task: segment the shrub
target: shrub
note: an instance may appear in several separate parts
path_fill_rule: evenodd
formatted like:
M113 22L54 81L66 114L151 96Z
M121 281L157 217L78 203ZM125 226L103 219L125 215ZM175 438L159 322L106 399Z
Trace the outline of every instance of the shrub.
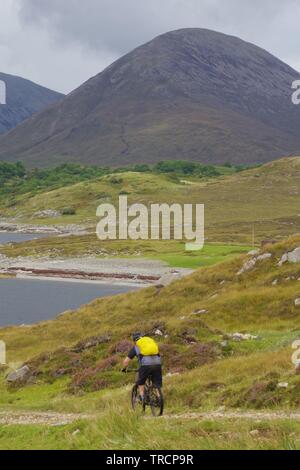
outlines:
M110 183L114 185L118 185L123 183L123 179L121 178L114 177L110 178Z
M62 210L62 215L65 216L72 215L76 215L76 209L72 207L67 207Z

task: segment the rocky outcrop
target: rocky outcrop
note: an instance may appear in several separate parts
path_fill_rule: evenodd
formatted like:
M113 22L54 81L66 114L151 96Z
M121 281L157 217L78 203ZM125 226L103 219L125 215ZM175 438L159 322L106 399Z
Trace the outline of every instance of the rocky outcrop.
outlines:
M249 334L235 333L233 334L228 335L230 339L231 339L238 342L241 341L258 340L258 336Z
M279 263L279 266L281 266L286 263L288 262L291 263L300 263L300 246L292 251L284 254L281 259Z
M7 376L6 381L11 384L13 383L20 382L24 381L25 380L29 377L30 373L30 368L26 365L21 368L13 372L12 372Z
M239 276L252 269L257 263L258 262L266 260L271 258L273 254L269 253L264 253L264 254L256 256L246 261L241 269L237 274Z
M47 210L42 210L37 212L33 214L33 217L40 218L57 218L61 216L62 215L61 212L55 210L49 209L45 209Z

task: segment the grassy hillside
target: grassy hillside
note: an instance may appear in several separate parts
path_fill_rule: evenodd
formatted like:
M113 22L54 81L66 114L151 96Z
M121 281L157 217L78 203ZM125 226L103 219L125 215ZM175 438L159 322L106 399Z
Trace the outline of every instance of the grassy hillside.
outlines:
M200 327L195 334L199 339L210 336L210 330L218 329L224 332L238 330L268 330L272 319L272 331L291 331L297 327L298 312L292 301L299 293L300 265L287 263L279 268L278 263L283 253L300 245L300 237L294 237L285 242L264 248L273 254L272 258L261 262L253 269L241 276L236 275L244 261L249 259L249 254L215 266L200 270L164 289L158 294L155 287L140 290L140 291L110 298L100 299L75 312L71 312L55 320L23 329L17 328L1 329L1 337L7 342L11 361L26 360L33 354L63 345L67 346L88 336L109 331L112 322L114 326L114 339L130 335L132 328L151 329L153 323L168 323L161 329L174 331L181 330L182 325L196 328ZM207 309L207 314L193 315L194 310ZM279 281L276 286L271 285L275 278Z
M117 203L120 194L128 194L129 203L137 202L147 204L158 202L178 203L204 203L206 207L206 236L208 242L252 244L253 230L256 243L265 238L287 236L300 230L299 206L300 200L299 184L300 180L300 157L283 159L254 169L214 178L205 179L192 176L181 176L170 174L124 172L107 175L91 180L34 195L30 192L26 194L18 195L6 206L2 203L1 216L14 218L20 222L47 224L79 223L89 225L93 230L97 222L95 215L97 206L104 202ZM62 212L67 208L71 209L71 215L65 215L54 219L39 218L34 215L41 211L50 209Z
M204 266L209 266L234 257L242 253L248 252L251 248L250 246L213 244L207 244L201 251L191 252L185 250L185 243L173 241L106 241L100 243L95 234L91 235L60 237L56 237L37 239L21 243L14 243L0 246L0 253L11 258L23 257L46 258L61 258L92 257L101 259L114 258L146 258L163 261L171 267L178 267L194 269Z
M138 173L166 174L179 177L188 176L193 176L198 179L216 177L224 175L232 174L239 171L243 171L247 167L239 166L235 166L228 163L223 166L215 166L189 162L185 161L162 161L154 165L135 165L131 167L127 167L115 169L96 166L86 166L78 164L63 164L54 168L43 169L28 169L20 162L13 164L4 162L0 162L0 200L2 204L10 206L16 196L26 194L27 198L43 192L64 187L73 185L77 183L89 180L93 180L105 175L113 175L117 173L125 173L131 171Z
M299 448L300 444L294 434L299 428L298 424L290 421L251 423L242 419L239 435L239 421L227 424L225 419L212 423L182 416L182 413L214 410L224 407L229 410L291 410L299 408L300 376L295 375L294 366L291 361L292 342L300 336L299 309L294 302L300 295L300 264L277 265L283 254L300 246L300 237L295 236L277 245L266 246L265 251L272 254L271 258L260 261L250 270L238 277L237 273L250 256L246 255L215 266L199 270L188 277L158 292L155 287L120 296L97 300L75 312L69 312L55 320L24 328L5 328L0 330L0 336L7 344L9 361L16 366L26 362L31 370L30 378L13 388L7 388L4 382L5 371L2 372L0 408L15 410L51 410L92 413L95 418L47 432L49 437L48 444L36 425L27 430L39 447L55 446L76 448L101 446L105 448L153 448L153 442L141 436L143 425L142 418L133 416L129 409L129 391L133 376L124 376L119 372L122 358L129 348L131 331L139 329L154 335L159 328L163 336L157 336L163 357L165 373L174 374L166 378L165 391L168 417L155 424L155 448L170 447L173 438L175 448L245 447L270 448L274 447ZM258 337L245 341L234 341L230 335L235 332L248 333ZM25 445L19 427L11 430L11 439L16 439L20 446ZM231 437L227 443L220 438L225 429ZM81 433L75 440L72 434L79 426ZM12 445L8 432L3 430L3 437ZM288 382L288 388L278 388L280 382ZM259 431L255 439L250 433L252 429ZM176 419L176 426L172 426L172 419ZM181 418L171 417L179 413Z

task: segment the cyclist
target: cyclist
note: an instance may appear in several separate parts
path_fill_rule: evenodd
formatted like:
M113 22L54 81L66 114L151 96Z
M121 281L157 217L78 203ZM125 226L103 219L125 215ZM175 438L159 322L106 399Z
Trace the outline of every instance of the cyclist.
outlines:
M139 362L139 369L136 383L138 387L141 400L144 401L144 395L145 383L148 378L151 378L154 386L159 390L162 386L162 371L161 358L159 352L159 348L156 342L151 338L139 332L132 334L132 338L135 344L128 354L123 363L124 369L125 372L130 362L130 361L137 357Z

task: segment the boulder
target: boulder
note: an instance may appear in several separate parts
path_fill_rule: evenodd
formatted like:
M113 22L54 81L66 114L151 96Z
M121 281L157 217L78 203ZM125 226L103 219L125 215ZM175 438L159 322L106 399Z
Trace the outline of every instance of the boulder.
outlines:
M259 250L253 250L251 251L250 252L249 250L248 255L253 256L255 256L259 254Z
M256 262L256 258L253 258L245 262L240 271L238 271L237 275L241 275L246 272L250 270L255 266Z
M264 254L257 256L246 261L241 269L237 274L237 275L241 275L246 272L250 270L255 266L257 262L263 261L271 258L273 254L269 253L264 253Z
M287 262L292 263L300 263L300 246L292 251L284 254L281 259L279 263L279 266L281 266L285 263Z
M264 254L257 256L256 260L259 261L263 261L271 258L272 256L272 254L270 253L264 253Z
M300 298L295 299L295 300L294 304L295 302L295 307L300 307Z
M164 336L163 332L161 330L157 329L156 329L154 333L154 335L159 336Z
M284 382L280 382L282 383L278 383L277 387L279 388L283 388L284 389L288 388L289 384L290 383Z
M231 335L228 336L233 340L236 341L240 341L257 340L258 338L258 336L256 336L249 334L235 333Z
M282 257L279 263L278 264L280 267L285 263L288 261L288 256L286 252Z
M14 383L16 382L25 380L29 375L30 373L30 368L26 365L21 368L13 372L12 372L7 376L6 381L9 383Z
M208 310L204 309L201 309L193 311L193 315L200 315L208 313Z
M288 262L293 263L300 263L300 246L293 251L289 253L288 254Z
M167 378L180 375L179 372L173 372L175 373L169 372L166 374L166 377L169 377Z

